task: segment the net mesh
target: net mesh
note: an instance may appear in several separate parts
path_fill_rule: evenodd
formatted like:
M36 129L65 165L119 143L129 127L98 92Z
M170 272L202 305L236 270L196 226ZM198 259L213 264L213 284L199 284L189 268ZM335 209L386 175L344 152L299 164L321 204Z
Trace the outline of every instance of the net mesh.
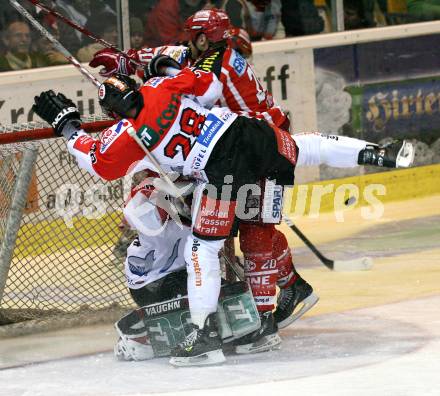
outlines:
M116 307L127 308L134 305L126 287L122 268L126 247L134 236L131 230L122 230L118 227L121 221L124 190L133 181L121 180L103 183L77 167L74 157L68 153L64 139L48 139L39 141L2 145L0 151L0 219L2 240L11 203L12 194L23 151L30 147L38 147L38 156L34 167L24 215L22 219L3 295L0 302L0 325L25 320L89 311L96 312ZM43 123L30 123L0 128L2 134L48 127ZM95 115L84 120L88 122L106 119Z

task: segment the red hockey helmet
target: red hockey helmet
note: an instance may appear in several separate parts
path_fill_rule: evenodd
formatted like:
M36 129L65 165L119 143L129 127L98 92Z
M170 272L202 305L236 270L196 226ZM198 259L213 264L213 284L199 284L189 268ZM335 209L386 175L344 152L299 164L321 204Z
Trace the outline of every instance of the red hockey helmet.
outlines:
M234 28L229 29L229 36L227 40L229 46L238 51L242 55L246 58L250 57L252 54L252 44L249 35L246 30L239 28L234 27Z
M214 43L223 40L227 38L227 31L231 26L229 18L223 10L214 8L207 10L200 10L187 19L184 27L185 31L189 32L191 41L195 41L200 33L204 33L209 41Z

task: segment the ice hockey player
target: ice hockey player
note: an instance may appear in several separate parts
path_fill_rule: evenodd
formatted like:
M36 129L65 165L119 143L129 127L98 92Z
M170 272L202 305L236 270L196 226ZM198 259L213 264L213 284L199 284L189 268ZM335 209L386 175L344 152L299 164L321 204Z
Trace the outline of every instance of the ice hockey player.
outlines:
M126 250L124 270L130 294L139 307L121 318L114 324L119 337L113 349L117 360L140 361L167 355L174 344L183 337L186 326L186 318L189 313L185 308L187 304L187 275L184 254L184 244L191 232L191 219L192 183L188 180L177 179L173 181L184 199L171 195L168 187L155 173L142 171L135 176L143 175L143 179L132 190L124 206L124 218L131 231L137 231L137 235ZM221 294L224 298L218 302L222 313L219 317L222 339L228 351L234 351L234 341L253 332L260 327L260 319L249 287L243 282L232 282L222 279L222 290Z
M286 237L274 227L281 222L283 186L279 185L265 187L266 179L259 182L264 191L258 205L262 208L274 203L278 206L277 217L263 218L261 211L254 219L240 222L240 245L247 266L246 277L251 286L263 325L261 329L243 341L242 352L263 351L269 349L281 341L276 332L298 319L318 301L318 296L313 292L313 288L301 277L295 269ZM232 111L239 114L266 120L285 130L289 129L289 119L262 85L251 66L241 55L229 45L233 42L240 45L249 53L250 41L246 42L245 37L234 38L240 33L235 29L230 29L230 22L228 17L222 10L213 9L200 11L188 18L185 27L190 37L188 48L184 47L165 46L153 49L147 48L137 51L130 50L128 54L132 59L147 65L148 76L157 75L161 65L178 67L190 63L203 70L213 72L218 78L222 85L221 105L229 107ZM90 63L91 67L105 66L100 74L105 75L115 71L132 74L136 70L125 57L108 48L95 53L94 59ZM277 284L281 290L278 296L277 308L274 313Z
M146 149L166 171L172 170L199 180L192 204L192 232L185 242L184 253L188 275L188 293L193 331L172 353L171 363L181 365L220 363L225 360L217 329L216 309L220 289L219 250L233 230L236 218L247 217L243 210L249 188L263 178L273 180L280 185L293 185L295 164L318 164L324 161L327 165L348 167L363 164L392 167L410 165L414 152L411 144L404 142L381 148L356 139L339 136L330 138L316 134L296 136L295 141L289 133L263 120L239 116L226 108L216 107L208 110L201 105L211 106L222 94L221 84L213 73L185 68L176 77L152 78L139 91L134 81L125 76L110 77L100 87L98 93L101 107L122 119L105 132L102 140L92 138L80 129L79 113L71 100L52 91L44 92L35 98L34 111L53 126L55 133L68 139L68 150L75 156L80 167L106 180L113 180L124 176L130 172L152 166L145 154ZM197 102L190 99L187 95L195 97ZM235 350L240 353L240 344Z
M245 29L233 27L229 29L228 34L227 42L228 46L235 50L242 56L246 59L250 60L253 52L252 45L249 35Z
M137 231L137 236L126 249L126 255L124 265L124 272L130 293L139 308L187 295L187 274L184 256L184 244L191 232L190 208L184 201L174 200L177 205L168 206L168 201L172 198L157 190L154 185L155 177L147 176L141 183L133 188L129 198L124 205L124 219L130 229ZM114 348L115 356L120 360L146 360L154 357L154 351L150 341L141 315L135 311L116 322L115 326L119 336ZM178 217L177 221L168 213L174 211Z

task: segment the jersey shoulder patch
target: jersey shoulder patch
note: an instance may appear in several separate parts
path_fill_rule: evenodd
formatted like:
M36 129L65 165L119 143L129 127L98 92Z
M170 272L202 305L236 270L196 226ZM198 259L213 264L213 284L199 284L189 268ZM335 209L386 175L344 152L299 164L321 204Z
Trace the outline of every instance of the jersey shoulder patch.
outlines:
M168 78L169 77L163 76L159 76L161 77L153 77L147 80L144 84L144 86L148 86L153 88L157 88L160 84Z
M231 54L229 61L229 64L236 73L237 75L241 77L245 72L247 67L247 63L245 59L236 51L232 49Z
M104 131L100 136L101 145L99 150L101 154L106 152L107 150L113 143L121 133L128 129L132 124L128 121L124 119L118 122Z

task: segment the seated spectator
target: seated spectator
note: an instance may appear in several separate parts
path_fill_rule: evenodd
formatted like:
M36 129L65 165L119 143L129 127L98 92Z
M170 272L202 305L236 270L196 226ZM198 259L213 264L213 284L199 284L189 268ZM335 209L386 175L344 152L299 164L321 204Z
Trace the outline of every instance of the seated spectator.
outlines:
M19 21L13 21L8 24L4 32L2 37L5 48L5 54L0 57L0 71L7 71L27 69L38 67L48 66L50 62L44 55L37 53L31 51L31 35L30 28L25 22Z
M324 21L319 14L313 0L281 0L281 21L285 30L286 37L298 36L321 33L324 28Z
M154 47L181 41L186 40L187 36L183 28L185 22L188 17L204 7L206 0L160 0L148 14L145 24L144 40L146 45L150 47Z
M248 31L251 27L251 23L249 7L249 2L245 0L224 0L218 5L215 3L211 4L209 8L215 7L223 9L228 15L230 19L232 26L239 28L242 28Z
M247 29L250 35L251 41L265 40L269 40L273 38L277 30L281 15L281 0L249 0L248 4L250 15L250 25Z
M132 17L131 19L130 17L130 40L131 48L138 50L142 48L144 40L143 37L144 28L141 19L140 19L136 17Z
M53 66L58 65L67 64L68 62L64 55L55 49L53 44L46 38L40 34L35 38L33 45L35 52L43 55L47 58L48 66ZM59 41L60 37L58 29L46 25L43 23L41 24L51 33L53 37Z
M100 15L100 18L91 18L86 25L86 29L101 38L113 45L117 45L118 40L117 25L116 18L114 14L105 12ZM94 42L90 44L85 46L78 51L77 57L80 62L88 62L92 59L94 54L99 50L104 48L101 44Z
M424 21L435 20L440 19L440 0L407 0L407 5L408 15L412 17L418 21Z
M375 2L371 0L365 0L361 1L357 0L344 0L344 26L345 30L350 30L366 28L376 26L374 15L374 8Z
M89 1L77 0L57 0L55 4L55 10L69 18L71 20L82 26L86 26L90 11L90 6ZM81 46L82 33L63 23L59 23L60 42L72 53L76 53Z

